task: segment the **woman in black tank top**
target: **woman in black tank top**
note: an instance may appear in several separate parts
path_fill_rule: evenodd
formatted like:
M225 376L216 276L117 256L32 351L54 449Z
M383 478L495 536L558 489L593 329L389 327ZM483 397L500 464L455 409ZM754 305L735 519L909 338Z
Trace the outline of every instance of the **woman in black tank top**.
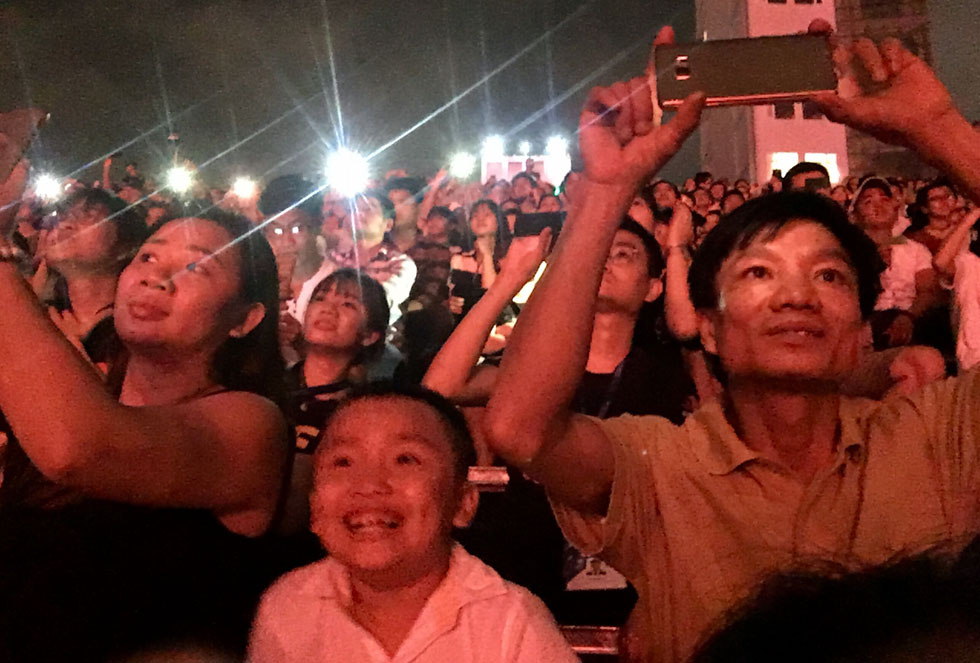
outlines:
M13 436L0 497L0 660L105 660L155 651L233 655L241 651L252 609L265 581L260 539L273 524L284 484L289 452L286 423L273 400L278 397L282 369L276 336L277 286L275 261L267 242L242 219L220 213L165 222L144 244L120 277L114 308L115 328L128 355L117 395L105 387L100 376L50 322L12 262L0 261L0 406Z

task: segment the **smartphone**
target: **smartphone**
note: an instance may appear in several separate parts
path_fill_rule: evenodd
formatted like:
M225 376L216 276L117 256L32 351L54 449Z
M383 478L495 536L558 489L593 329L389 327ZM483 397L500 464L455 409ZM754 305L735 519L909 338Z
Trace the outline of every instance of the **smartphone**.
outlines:
M807 177L804 181L804 190L808 192L818 192L822 190L830 191L831 185L829 178L824 176L813 176L811 177Z
M552 228L552 233L553 239L557 237L563 225L566 214L565 212L538 212L536 213L521 213L515 221L514 230L514 237L520 237L537 236L547 227Z
M451 295L464 299L463 312L463 316L481 298L485 291L482 285L482 275L464 270L452 269L450 273L450 281L452 288Z
M825 36L805 34L782 36L709 41L656 47L654 54L654 67L659 104L665 109L675 109L692 93L702 90L707 96L707 106L758 105L786 101L801 101L818 91L835 90L837 86L829 43Z

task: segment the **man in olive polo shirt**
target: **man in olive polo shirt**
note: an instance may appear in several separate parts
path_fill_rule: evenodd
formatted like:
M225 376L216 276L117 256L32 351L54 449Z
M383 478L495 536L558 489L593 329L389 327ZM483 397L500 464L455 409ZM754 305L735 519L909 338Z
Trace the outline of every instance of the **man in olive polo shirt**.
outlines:
M634 583L640 596L637 612L645 660L684 660L737 603L749 597L764 576L816 561L858 568L938 546L955 553L980 527L980 374L936 383L915 397L873 402L841 398L839 385L855 365L877 289L878 262L872 243L826 201L806 193L789 193L743 206L708 235L690 269L690 283L704 347L718 357L727 377L724 401L706 404L681 427L655 417L623 417L600 421L571 413L570 404L587 357L596 292L612 238L635 193L674 154L698 124L704 96L689 97L671 123L656 128L646 78L593 89L580 120L580 142L585 169L580 203L570 214L549 265L511 337L486 418L487 439L496 452L545 486L567 536L586 553L605 557ZM862 39L851 50L876 83L876 92L846 99L829 92L815 97L828 117L910 147L954 178L973 199L980 201L980 140L928 66L891 39L879 46Z

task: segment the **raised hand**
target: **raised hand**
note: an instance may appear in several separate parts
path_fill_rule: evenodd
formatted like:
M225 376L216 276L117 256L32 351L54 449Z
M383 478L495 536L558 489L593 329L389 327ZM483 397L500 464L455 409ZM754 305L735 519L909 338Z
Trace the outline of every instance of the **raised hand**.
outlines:
M501 262L500 277L512 278L522 285L534 277L538 269L551 247L552 231L550 227L541 231L540 235L528 237L516 237L511 240L507 253Z
M829 118L870 134L883 141L894 144L912 146L920 142L920 135L959 114L947 89L928 65L906 49L898 39L890 38L877 44L863 37L850 44L835 44L834 59L840 80L839 91L818 93L813 99Z
M610 86L592 88L580 118L579 138L586 176L596 183L636 186L644 182L667 162L680 148L688 136L697 128L704 105L704 94L697 93L688 97L679 109L674 120L662 126L656 126L650 78L639 77L626 82L617 82ZM673 43L674 31L668 27L662 29L655 40L655 46Z

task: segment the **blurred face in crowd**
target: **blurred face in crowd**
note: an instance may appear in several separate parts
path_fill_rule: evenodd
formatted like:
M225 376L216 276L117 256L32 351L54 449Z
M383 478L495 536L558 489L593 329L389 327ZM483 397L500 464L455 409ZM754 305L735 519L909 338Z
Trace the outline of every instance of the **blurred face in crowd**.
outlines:
M745 196L747 197L749 193L751 188L749 182L743 179L740 179L736 181L734 188Z
M322 219L320 232L324 239L328 250L337 250L343 252L349 250L353 243L353 231L351 225L349 201L338 194L328 193L324 198L322 210Z
M265 313L263 305L246 302L242 292L242 265L239 250L229 245L232 239L226 230L211 221L190 218L170 221L147 240L119 277L114 312L116 328L120 337L129 348L175 355L211 357L229 336L243 337L261 321Z
M547 195L542 197L541 201L539 202L538 209L539 212L560 212L562 207L560 199L556 196L552 195Z
M876 187L867 186L861 193L856 202L854 209L855 221L860 227L870 230L886 230L891 231L898 219L898 205L896 200L881 189Z
M649 232L654 233L655 223L653 215L653 211L643 197L638 195L633 200L627 214L631 218Z
M341 562L357 578L410 582L444 568L451 548L451 527L467 525L476 507L475 492L456 478L449 429L435 411L426 404L402 396L360 399L344 406L331 418L314 460L315 474L311 500L311 528L331 556Z
M147 227L151 228L161 221L167 215L167 208L162 206L152 206L147 209L146 220Z
M109 211L103 206L79 201L59 215L57 224L49 233L46 242L45 258L49 266L60 271L73 270L98 271L102 269L113 270L116 264L112 254L117 237L116 229L112 221L105 221Z
M808 382L839 383L853 368L857 361L864 327L859 306L857 276L838 240L826 229L814 222L802 219L783 226L774 237L762 233L744 249L735 251L725 259L716 278L718 305L713 311L701 311L701 336L707 350L718 355L731 380L760 378Z
M694 204L694 209L703 215L704 215L714 202L711 196L705 189L696 189L693 194Z
M720 202L724 195L726 190L726 187L724 183L716 182L710 187L709 191L713 200L717 202Z
M354 205L354 214L353 223L357 236L358 243L367 246L375 245L383 242L384 234L391 228L392 220L384 218L384 212L381 202L372 196L357 195Z
M949 217L952 213L956 206L956 196L949 187L941 186L930 190L927 195L927 205L926 212L930 218L944 219Z
M522 201L531 195L533 186L527 177L516 177L512 182L512 198L518 201Z
M738 192L731 192L722 199L721 206L721 211L723 214L727 214L733 211L742 205L745 201L742 195Z
M843 186L838 185L832 189L830 196L833 200L843 207L846 206L848 199L848 194L846 188Z
M263 226L266 237L276 256L291 255L307 257L316 255L316 235L310 215L298 208L293 208L278 215Z
M510 182L504 180L498 180L492 187L488 197L495 202L498 206L504 204L504 202L510 199L512 194Z
M395 208L395 213L394 226L397 227L415 226L418 218L418 203L415 197L410 191L403 189L394 189L388 192L388 196Z
M653 186L653 197L658 208L672 208L677 200L677 196L672 185L667 182L659 182Z
M367 331L367 311L363 304L360 290L355 284L347 283L339 285L335 282L328 288L317 288L312 296L305 314L303 333L304 342L308 348L319 348L329 351L354 353L376 341L379 333Z
M446 240L449 230L449 221L441 214L431 213L426 219L420 222L420 229L424 237L429 240L441 242Z
M856 193L859 187L860 181L858 177L854 176L849 176L846 181L846 187L850 194Z
M492 209L486 205L481 204L475 207L472 211L470 221L471 230L474 236L481 237L495 235L497 231L497 218Z
M696 188L696 184L694 178L688 178L684 180L683 191L692 191Z
M657 274L654 278L649 274L648 255L644 243L636 234L623 230L618 230L606 261L597 301L597 312L618 311L636 315L644 303L655 300L662 293L662 284Z

